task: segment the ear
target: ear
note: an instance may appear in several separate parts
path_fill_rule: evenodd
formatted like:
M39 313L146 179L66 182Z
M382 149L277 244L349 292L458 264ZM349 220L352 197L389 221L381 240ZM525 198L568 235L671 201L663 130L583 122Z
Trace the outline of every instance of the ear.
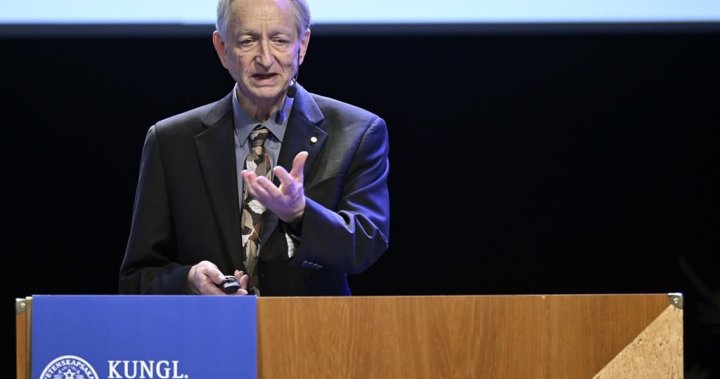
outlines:
M227 69L226 59L225 42L219 32L217 30L213 32L212 39L213 45L218 56L223 66Z
M303 64L302 63L307 52L307 51L309 45L311 32L310 29L306 29L305 33L303 35L301 42L300 50L299 55L299 64Z

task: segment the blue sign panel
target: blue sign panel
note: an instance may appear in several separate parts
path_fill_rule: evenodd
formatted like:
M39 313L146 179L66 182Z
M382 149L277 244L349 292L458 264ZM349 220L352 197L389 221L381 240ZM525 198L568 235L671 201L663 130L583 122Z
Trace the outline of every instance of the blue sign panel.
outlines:
M32 295L32 379L244 379L257 378L257 298L253 296L186 296L134 295Z

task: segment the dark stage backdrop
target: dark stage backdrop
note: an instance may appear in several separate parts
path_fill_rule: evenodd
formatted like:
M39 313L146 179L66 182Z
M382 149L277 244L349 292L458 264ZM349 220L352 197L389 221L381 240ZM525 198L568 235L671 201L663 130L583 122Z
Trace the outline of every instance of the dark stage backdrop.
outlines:
M658 30L479 32L417 33L314 35L299 81L308 89L370 109L387 119L391 141L391 249L373 268L351 279L355 295L530 294L681 292L685 293L686 378L720 376L716 355L720 348L720 148L720 31L716 30ZM117 292L117 274L127 237L141 149L147 128L158 119L220 98L231 90L232 82L216 58L209 36L167 36L147 37L6 37L0 40L1 126L4 276L3 351L14 351L14 298L35 294L112 294ZM14 355L3 354L3 377L14 377ZM455 146L441 146L451 136Z

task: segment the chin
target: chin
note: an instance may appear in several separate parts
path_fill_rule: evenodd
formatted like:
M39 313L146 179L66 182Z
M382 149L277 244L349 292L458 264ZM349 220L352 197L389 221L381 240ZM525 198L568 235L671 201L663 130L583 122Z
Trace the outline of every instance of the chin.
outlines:
M259 99L263 99L267 100L272 99L279 97L282 93L282 88L274 88L276 87L269 88L265 87L267 88L260 88L256 89L253 91L253 95L257 97Z

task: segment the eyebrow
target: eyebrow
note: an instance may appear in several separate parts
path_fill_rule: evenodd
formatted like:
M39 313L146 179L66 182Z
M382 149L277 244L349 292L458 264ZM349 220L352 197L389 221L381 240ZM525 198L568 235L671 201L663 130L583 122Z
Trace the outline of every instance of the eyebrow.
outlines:
M274 36L275 35L282 34L286 34L292 36L295 34L295 29L291 28L276 28L278 29L273 29L268 32L268 35ZM238 31L239 36L240 35L260 35L263 33L261 33L256 30L246 28Z

